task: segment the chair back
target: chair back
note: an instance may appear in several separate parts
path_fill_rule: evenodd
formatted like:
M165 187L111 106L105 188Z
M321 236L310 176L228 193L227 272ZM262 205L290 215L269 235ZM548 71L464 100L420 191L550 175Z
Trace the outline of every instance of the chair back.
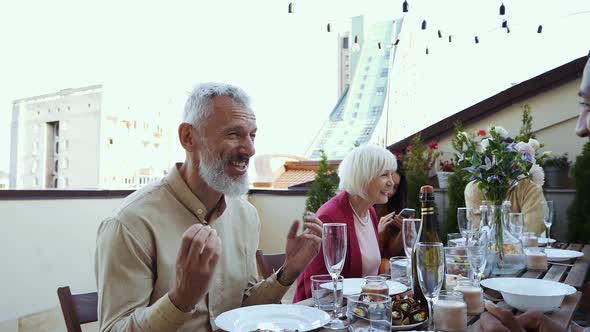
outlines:
M97 313L98 299L97 292L86 293L82 294L76 294L72 295L69 286L57 288L57 292L66 326L68 332L81 332L81 324L83 324L97 321Z
M279 269L283 264L286 257L286 253L272 254L264 254L261 248L256 251L256 259L258 267L258 270L262 278L266 279L275 271Z

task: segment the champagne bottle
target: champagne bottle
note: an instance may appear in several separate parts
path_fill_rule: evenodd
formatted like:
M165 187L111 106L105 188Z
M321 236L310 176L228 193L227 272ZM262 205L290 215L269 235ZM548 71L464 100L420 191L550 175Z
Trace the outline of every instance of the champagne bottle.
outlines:
M421 211L421 217L422 223L417 238L416 242L414 245L411 264L412 264L412 290L415 300L420 302L421 306L426 307L427 305L427 301L421 289L418 276L416 253L416 243L421 242L441 242L438 232L435 214L435 209L433 187L428 185L421 187L420 191Z

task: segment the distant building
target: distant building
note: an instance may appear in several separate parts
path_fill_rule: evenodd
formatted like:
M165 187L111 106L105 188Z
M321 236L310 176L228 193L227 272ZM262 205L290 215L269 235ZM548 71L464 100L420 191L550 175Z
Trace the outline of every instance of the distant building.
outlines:
M338 88L341 95L336 105L326 121L310 145L305 155L308 159L319 159L320 150L324 150L330 159L342 159L353 147L369 142L385 145L385 138L387 134L388 111L387 102L391 69L396 52L395 43L402 27L403 19L383 21L371 23L366 22L363 16L352 17L351 32L338 36L338 62L339 66L338 81Z
M13 104L13 112L11 133L10 188L18 189L53 188L136 188L163 176L171 164L169 140L171 131L166 124L168 120L159 116L164 109L156 106L139 108L129 103L111 102L109 112L105 111L104 93L102 84L72 89L67 89L54 93L15 100Z
M1 171L0 172L0 189L8 189L9 185L9 178L8 173Z

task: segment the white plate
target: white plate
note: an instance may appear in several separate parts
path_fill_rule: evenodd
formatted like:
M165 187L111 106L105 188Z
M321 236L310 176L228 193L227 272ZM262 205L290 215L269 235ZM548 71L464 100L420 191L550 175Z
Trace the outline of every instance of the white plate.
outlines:
M570 250L560 249L556 249L548 248L544 250L546 252L548 261L565 261L574 258L576 258L584 256L582 252Z
M343 295L346 296L361 293L361 289L364 282L364 278L347 278L343 280L343 288L344 286ZM402 293L409 289L408 287L396 281L386 280L389 288L389 295L393 295ZM333 289L332 283L321 284L321 287L328 289Z
M406 325L392 325L391 331L404 331L413 330L421 325L425 323L426 322L420 322L422 323L418 323Z
M535 310L546 312L557 309L562 303L564 296L576 293L576 289L568 285L554 281L528 278L490 278L481 281L482 286L496 290L502 293L503 299L511 306L522 311Z
M551 238L548 240L544 237L539 237L537 240L539 245L546 245L548 241L550 244L551 242L551 244L556 242L556 240Z
M269 304L267 305L260 305L237 308L221 314L215 319L215 323L220 329L233 332L247 332L259 329L278 331L285 329L289 330L308 331L321 327L330 321L330 316L325 312L315 308L301 305L287 304Z

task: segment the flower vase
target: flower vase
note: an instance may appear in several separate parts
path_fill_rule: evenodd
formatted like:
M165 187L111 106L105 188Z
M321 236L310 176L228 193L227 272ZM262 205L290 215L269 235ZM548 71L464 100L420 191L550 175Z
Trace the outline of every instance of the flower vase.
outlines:
M505 214L503 213L501 205L493 205L490 210L489 217L491 226L490 231L490 241L488 263L492 269L486 275L515 275L522 271L526 266L526 258L523 245L521 241L509 232L508 221Z

